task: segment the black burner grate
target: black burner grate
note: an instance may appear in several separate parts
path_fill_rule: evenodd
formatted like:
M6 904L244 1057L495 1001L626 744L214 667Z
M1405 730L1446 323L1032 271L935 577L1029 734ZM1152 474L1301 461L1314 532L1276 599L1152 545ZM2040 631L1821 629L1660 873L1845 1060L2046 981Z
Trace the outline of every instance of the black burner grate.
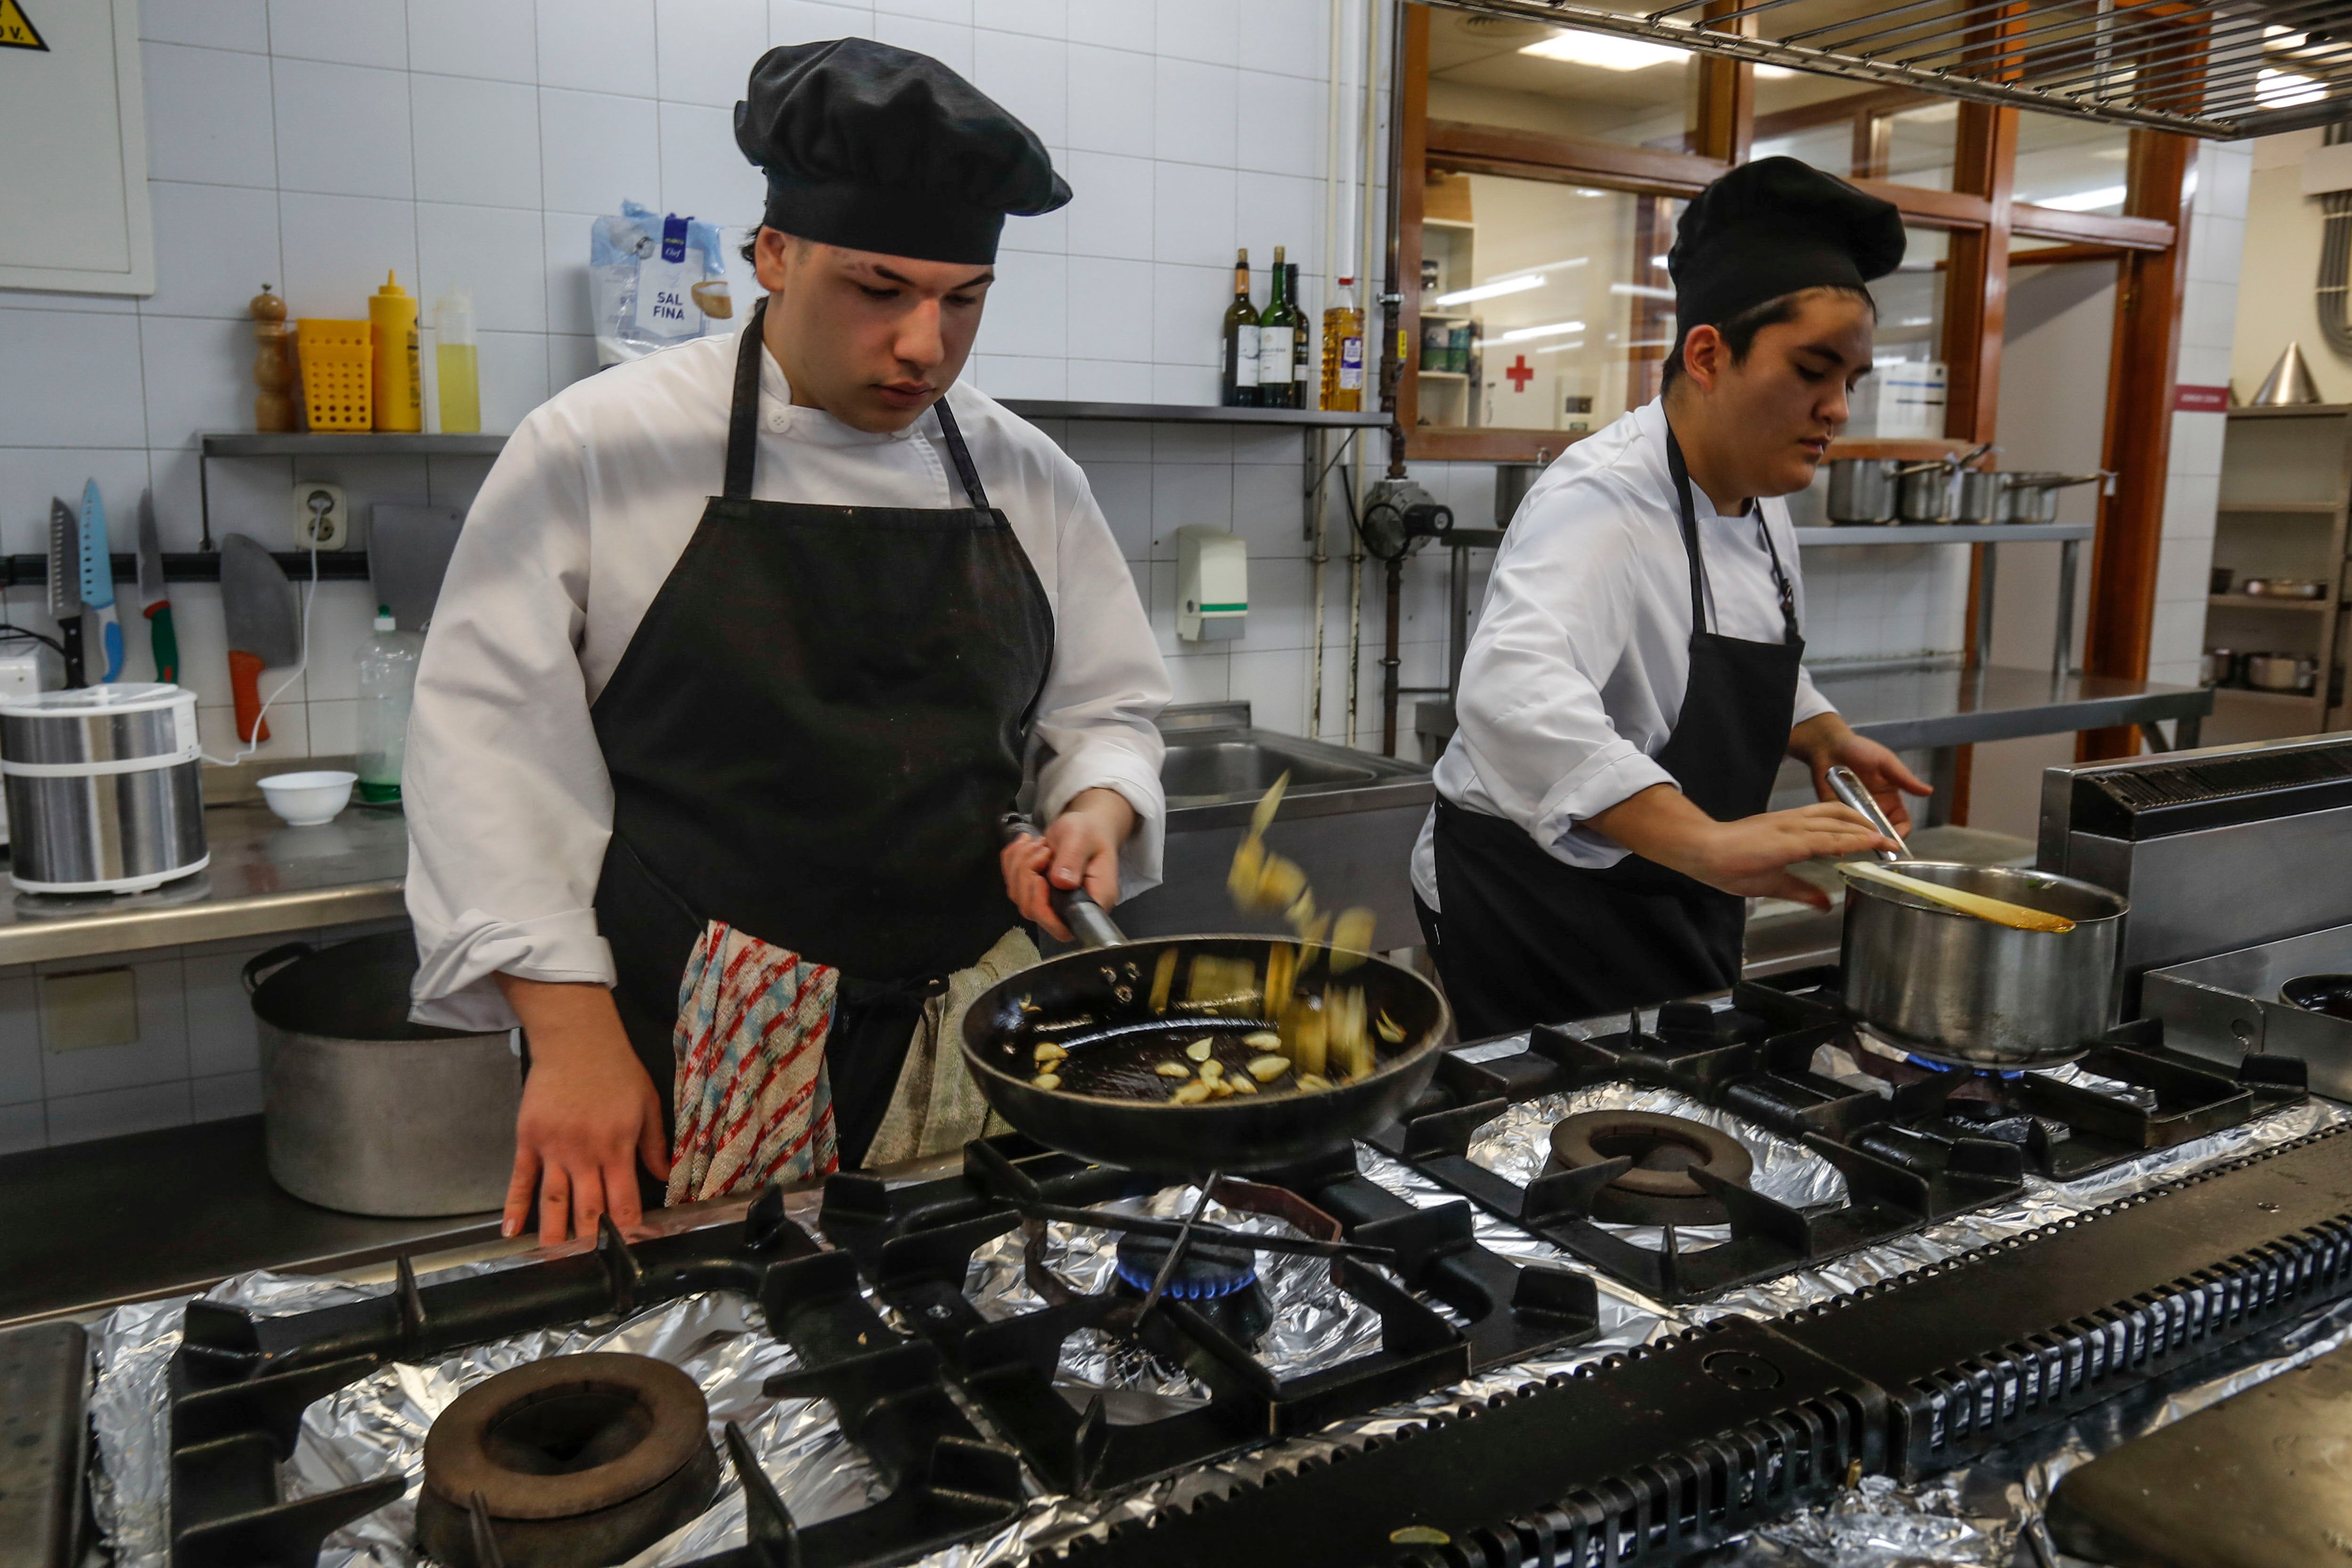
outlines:
M2114 1031L2079 1066L2142 1090L2129 1099L2036 1072L2010 1077L1910 1068L1887 1096L1821 1075L1810 1066L1821 1046L1840 1045L1862 1056L1831 985L1834 971L1809 971L1765 984L1741 983L1727 1011L1679 1003L1660 1009L1654 1031L1583 1038L1539 1026L1522 1053L1475 1063L1449 1056L1413 1115L1374 1132L1368 1141L1475 1202L1664 1302L1691 1301L1815 1263L2021 1193L2028 1165L2057 1180L2071 1180L2137 1154L2202 1136L2304 1098L2300 1060L2250 1055L2236 1076L2162 1047L2160 1023L2141 1020ZM1832 1165L1845 1180L1849 1201L1835 1209L1798 1209L1701 1170L1692 1176L1727 1212L1730 1240L1696 1251L1684 1250L1670 1225L1658 1249L1636 1245L1596 1222L1595 1205L1631 1163L1622 1159L1546 1173L1524 1184L1473 1163L1466 1152L1478 1130L1513 1103L1610 1082L1673 1089L1796 1142Z

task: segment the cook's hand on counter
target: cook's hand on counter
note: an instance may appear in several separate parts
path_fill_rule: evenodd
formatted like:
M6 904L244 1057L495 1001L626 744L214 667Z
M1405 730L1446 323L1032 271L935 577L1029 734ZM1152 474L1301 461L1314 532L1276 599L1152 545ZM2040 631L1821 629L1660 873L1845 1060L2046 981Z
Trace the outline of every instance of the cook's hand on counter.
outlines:
M1654 784L1591 818L1589 825L1637 854L1723 891L1743 896L1781 898L1827 910L1828 893L1791 874L1786 868L1812 858L1834 858L1895 847L1850 808L1837 803L1824 803L1723 822L1712 818L1669 784Z
M1818 798L1825 803L1835 799L1828 776L1831 769L1842 765L1853 770L1898 833L1907 837L1912 829L1912 819L1903 797L1906 794L1924 797L1933 793L1931 786L1916 777L1889 748L1858 734L1835 712L1818 714L1792 730L1788 754L1806 763L1811 771Z
M1118 855L1137 821L1132 806L1117 792L1105 787L1081 791L1040 837L1025 834L1003 848L1001 861L1007 894L1022 915L1061 941L1072 941L1072 934L1050 907L1050 889L1084 887L1093 900L1107 910L1117 903L1119 890Z
M639 1224L642 1215L635 1167L639 1159L656 1177L667 1178L671 1164L658 1093L628 1041L609 991L599 984L541 983L500 973L499 983L528 1037L531 1058L517 1121L516 1160L504 1212L502 1234L510 1237L529 1229L536 1205L540 1244L551 1247L572 1235L592 1238L605 1213L625 1231Z

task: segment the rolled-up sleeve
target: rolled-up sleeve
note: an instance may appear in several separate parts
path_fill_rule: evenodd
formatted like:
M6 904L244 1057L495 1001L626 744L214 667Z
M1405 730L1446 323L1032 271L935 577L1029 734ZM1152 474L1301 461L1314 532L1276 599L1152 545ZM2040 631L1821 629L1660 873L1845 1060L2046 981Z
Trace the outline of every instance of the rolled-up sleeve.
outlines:
M583 443L567 435L559 416L542 408L510 438L470 510L445 580L419 668L402 784L411 848L405 896L420 953L412 1015L420 1023L487 1032L516 1023L493 977L500 972L550 982L614 983L614 964L592 906L614 812L610 784L592 725L579 651L587 605L589 524Z
M1160 772L1165 748L1155 721L1173 693L1131 574L1082 474L1071 464L1055 486L1066 488L1057 535L1055 654L1034 721L1036 738L1047 758L1038 772L1034 816L1048 823L1081 791L1099 787L1116 790L1136 812L1138 825L1120 853L1121 895L1128 898L1158 885L1161 878L1166 812Z
M1625 534L1610 521L1590 525L1564 518L1530 517L1506 544L1464 661L1457 704L1459 727L1481 784L1500 812L1549 849L1579 825L1652 785L1675 782L1663 767L1619 732L1608 716L1603 689L1634 637L1635 606Z

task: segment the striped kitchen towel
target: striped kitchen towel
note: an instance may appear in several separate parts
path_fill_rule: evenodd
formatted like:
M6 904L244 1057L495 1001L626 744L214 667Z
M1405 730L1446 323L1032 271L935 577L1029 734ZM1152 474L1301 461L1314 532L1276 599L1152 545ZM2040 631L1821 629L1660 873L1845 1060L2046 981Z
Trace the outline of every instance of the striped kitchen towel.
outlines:
M709 922L682 977L676 1032L676 1140L667 1202L675 1205L833 1173L838 1164L835 1120L824 1059L839 973L717 921Z

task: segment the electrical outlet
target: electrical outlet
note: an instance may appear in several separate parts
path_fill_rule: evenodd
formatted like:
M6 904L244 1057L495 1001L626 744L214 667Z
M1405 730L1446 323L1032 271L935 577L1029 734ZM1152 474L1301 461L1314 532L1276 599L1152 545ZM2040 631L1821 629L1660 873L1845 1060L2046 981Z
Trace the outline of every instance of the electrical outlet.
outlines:
M332 483L298 480L292 488L292 502L298 549L341 550L349 538L347 502L341 486Z

